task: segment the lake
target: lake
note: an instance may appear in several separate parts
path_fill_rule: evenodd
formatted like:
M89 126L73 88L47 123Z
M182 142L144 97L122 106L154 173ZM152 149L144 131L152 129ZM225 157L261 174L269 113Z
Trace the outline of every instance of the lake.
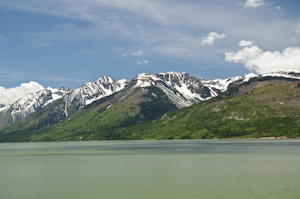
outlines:
M300 198L300 139L282 139L280 140L181 140L159 141L111 141L77 142L22 143L0 143L0 198L6 199L17 198L27 199L80 198L101 198L108 199L112 198L133 199L163 199L174 198L193 199L200 198L207 199L262 198L267 199Z

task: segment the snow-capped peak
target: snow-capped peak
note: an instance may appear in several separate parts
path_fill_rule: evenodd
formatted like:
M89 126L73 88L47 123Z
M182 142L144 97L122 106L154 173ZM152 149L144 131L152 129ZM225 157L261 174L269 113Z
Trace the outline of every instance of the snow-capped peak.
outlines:
M75 111L88 105L95 101L120 91L128 86L128 85L133 86L131 90L134 88L154 86L164 92L165 94L172 103L179 108L190 106L201 101L206 100L217 96L228 89L232 85L238 85L248 81L253 78L269 77L280 77L294 79L300 79L300 70L289 70L285 71L273 72L263 74L258 76L252 73L245 75L245 77L239 76L223 79L218 79L205 81L204 79L194 77L184 72L177 73L173 71L164 73L159 73L155 75L146 73L139 74L133 79L131 85L126 78L116 81L106 75L93 82L88 82L76 90L72 91L68 88L63 87L59 89L51 88L43 89L35 93L32 93L18 100L14 103L8 106L0 105L0 118L5 116L7 121L11 122L11 117L13 122L21 119L35 112L56 100L63 98L60 103L60 107L64 116L67 116Z
M24 118L49 104L50 103L56 100L61 98L65 95L69 93L70 93L70 89L54 89L50 88L48 89L43 89L35 93L31 93L26 96L21 98L12 104L3 108L0 109L0 116L2 116L6 114L6 113L11 115L12 117L13 122L17 121Z
M113 79L107 76L102 76L104 77L99 78L97 81L101 83L101 84L106 83L110 83L111 84L115 82Z
M226 90L229 84L233 82L241 79L243 77L238 77L230 78L223 80L205 81L202 78L198 79L184 72L179 73L171 71L173 72L159 73L155 75L144 73L139 74L134 80L136 81L135 87L145 87L154 86L160 88L178 108L189 106L196 103L210 98L216 96L220 93Z
M118 81L116 81L111 78L107 76L103 76L94 82L88 82L86 83L81 87L75 90L69 97L69 99L67 99L68 103L72 102L76 97L79 101L82 101L81 107L87 106L93 102L102 98L110 95L123 89L128 85L129 81L126 79L122 79Z
M154 75L146 73L141 73L137 75L133 80L137 81L136 82L135 86L138 87L147 87L156 85L154 83L155 81L159 81L162 79L157 78L156 75Z

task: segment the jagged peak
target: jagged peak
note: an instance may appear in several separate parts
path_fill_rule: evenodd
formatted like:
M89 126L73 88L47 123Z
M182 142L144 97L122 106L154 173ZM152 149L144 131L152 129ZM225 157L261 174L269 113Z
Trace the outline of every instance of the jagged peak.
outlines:
M116 81L111 78L112 77L106 76L102 76L104 77L100 77L97 81L101 83L113 83Z
M94 84L94 83L105 84L109 83L111 84L117 82L111 78L107 76L103 76L101 77L95 81L92 81L84 83L82 86L76 89L77 90L83 87L87 87L86 86L88 87Z
M66 87L62 86L59 90L60 91L69 92L73 91L68 87Z

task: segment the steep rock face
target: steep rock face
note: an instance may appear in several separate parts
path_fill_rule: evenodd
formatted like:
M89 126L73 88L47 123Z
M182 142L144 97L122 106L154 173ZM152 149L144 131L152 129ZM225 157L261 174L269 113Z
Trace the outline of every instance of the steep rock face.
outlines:
M35 93L31 94L28 95L18 100L12 104L1 109L0 112L0 127L3 127L13 123L20 120L37 111L43 108L54 101L61 98L67 94L71 92L71 90L67 88L62 87L61 89L44 89Z
M183 72L179 73L175 72L170 72L166 73L161 73L154 75L144 73L140 74L132 80L136 82L135 85L137 87L145 87L154 86L159 88L169 97L170 101L174 104L179 108L190 106L201 101L210 99L210 98L214 97L227 90L228 86L234 83L238 84L242 83L245 78L240 76L226 79L219 79L210 81L206 81L202 78L198 79L188 74Z

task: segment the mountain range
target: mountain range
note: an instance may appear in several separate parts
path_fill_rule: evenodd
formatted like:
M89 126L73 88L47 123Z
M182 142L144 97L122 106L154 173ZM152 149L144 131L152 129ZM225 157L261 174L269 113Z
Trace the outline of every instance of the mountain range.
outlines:
M116 81L109 77L105 76L100 78L94 82L87 82L82 86L74 90L62 87L61 89L44 89L33 94L28 95L7 106L0 108L0 142L15 141L38 141L61 140L122 139L149 139L158 137L157 135L149 136L135 136L127 130L130 129L137 134L146 131L137 128L155 121L162 116L167 119L167 115L177 111L184 113L186 109L203 104L210 103L216 100L225 101L224 97L231 93L231 97L243 96L263 82L269 81L269 85L282 85L291 84L300 79L300 71L292 70L280 72L263 74L259 76L252 74L224 79L211 80L207 81L201 78L198 79L184 72L179 73L175 72L160 73L155 75L143 73L138 75L132 80L123 79ZM164 137L164 139L173 138L180 138L169 133L168 137ZM176 120L177 116L169 121ZM227 116L231 119L237 117ZM185 125L191 122L187 121Z

